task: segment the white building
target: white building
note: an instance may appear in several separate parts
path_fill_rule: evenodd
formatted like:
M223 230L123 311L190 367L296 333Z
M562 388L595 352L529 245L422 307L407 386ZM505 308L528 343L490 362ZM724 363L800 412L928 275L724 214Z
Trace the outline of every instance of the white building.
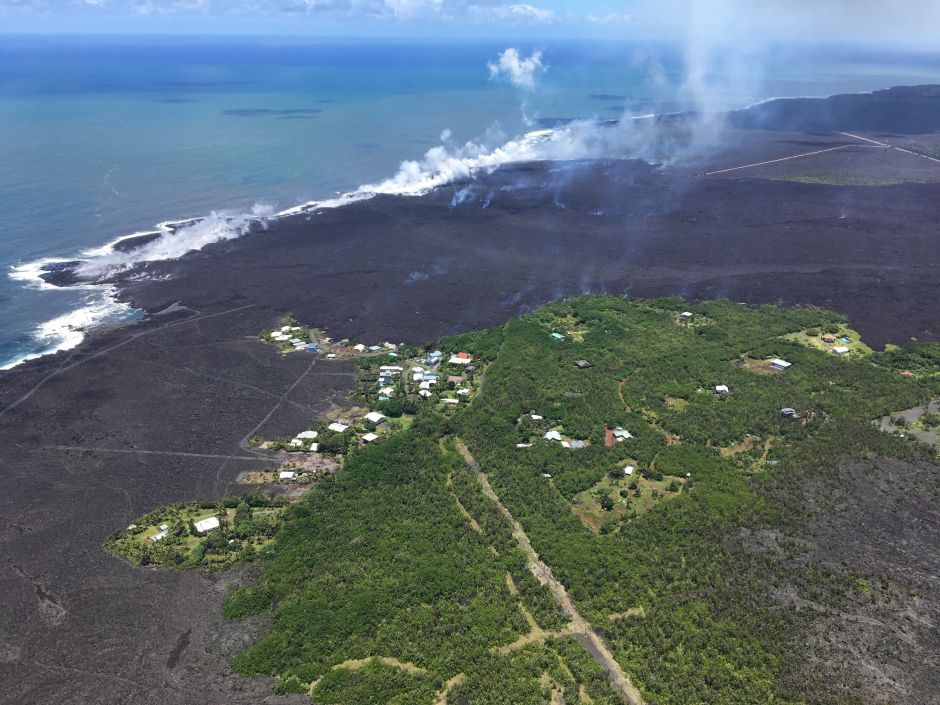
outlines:
M453 405L459 404L459 400L458 399L450 398L445 398L441 400L444 404Z
M626 476L631 476L634 472L635 468L631 465L628 465L623 468L623 474Z
M833 353L837 355L843 355L849 352L851 350L846 346L837 346L832 349Z
M218 517L212 516L194 523L194 527L197 533L202 534L220 528L220 522Z
M328 430L338 433L343 433L349 428L347 425L337 422L333 422L328 426Z
M782 371L788 369L793 364L781 359L777 358L770 361L770 366L775 369Z
M278 479L281 480L290 480L295 479L296 473L291 471L280 471Z
M721 384L723 385L715 385L715 393L722 396L729 394L730 391L727 385Z
M362 441L367 444L372 443L379 439L379 436L374 433L368 433L362 436Z
M562 441L561 434L557 431L552 430L545 433L543 437L545 440L556 441Z
M311 440L317 438L318 432L310 430L307 430L297 434L296 438L303 439L307 439Z

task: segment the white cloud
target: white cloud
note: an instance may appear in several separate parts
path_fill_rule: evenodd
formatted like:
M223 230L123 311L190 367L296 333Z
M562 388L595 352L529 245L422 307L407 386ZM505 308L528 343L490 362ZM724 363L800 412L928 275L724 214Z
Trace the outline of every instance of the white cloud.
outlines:
M482 5L471 5L467 7L467 12L475 18L487 21L541 24L548 24L554 22L557 18L556 13L552 10L534 6L528 3L518 3L514 4L492 6Z
M537 74L546 70L547 66L543 64L541 51L536 50L527 58L522 58L516 48L508 48L500 54L496 61L488 63L491 78L495 80L500 79L508 80L514 86L527 89L535 88Z
M398 17L411 18L417 18L426 17L427 14L438 14L443 8L444 3L443 0L384 0L385 7L394 15Z
M602 15L594 14L587 14L584 19L589 23L608 26L615 25L624 25L633 21L633 15L626 13L611 13Z

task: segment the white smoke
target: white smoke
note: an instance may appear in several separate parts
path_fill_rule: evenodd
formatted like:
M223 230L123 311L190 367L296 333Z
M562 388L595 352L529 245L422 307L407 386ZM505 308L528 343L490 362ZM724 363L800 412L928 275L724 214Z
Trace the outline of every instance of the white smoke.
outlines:
M547 69L546 65L542 63L542 51L535 50L528 58L522 58L516 48L508 48L499 55L496 61L488 63L491 79L497 80L502 79L508 80L511 84L517 87L530 90L535 88L537 75Z
M174 230L167 228L165 232L147 243L128 252L123 252L112 248L110 252L87 260L77 267L76 272L83 277L99 279L147 262L175 259L189 252L201 249L210 244L244 236L255 223L265 224L267 218L274 214L274 209L269 205L257 204L248 212L214 211L204 218Z

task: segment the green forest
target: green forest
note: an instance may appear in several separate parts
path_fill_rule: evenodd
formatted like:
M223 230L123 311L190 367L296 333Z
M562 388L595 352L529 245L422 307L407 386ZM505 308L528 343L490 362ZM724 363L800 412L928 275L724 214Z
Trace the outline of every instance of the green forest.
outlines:
M740 536L769 531L796 536L807 529L819 509L800 500L795 488L837 482L840 459L886 457L936 464L936 449L877 429L872 421L940 396L940 346L927 344L841 357L801 343L796 333L848 325L840 315L819 309L754 308L721 300L693 305L672 298L641 302L608 295L559 301L498 327L441 340L441 351L470 351L485 373L478 396L448 417L431 406L417 406L413 424L378 443L349 451L340 470L282 512L273 542L266 547L258 581L228 594L223 611L232 620L263 613L272 620L268 634L235 658L234 669L245 676L274 676L278 693L309 693L315 703L361 705L366 703L498 705L622 702L598 662L570 632L568 618L553 594L532 572L512 526L459 450L465 443L499 499L648 704L688 705L857 703L849 672L837 686L797 677L807 634L820 613L792 608L773 597L781 586L833 611L867 598L875 576L858 574L846 566L818 561L795 539L775 553L743 550ZM575 497L595 488L609 517L600 529L585 524L574 510ZM585 444L571 448L541 436L549 428ZM614 511L617 502L628 509L645 496L653 500L645 511ZM792 364L780 372L768 362L778 357ZM628 430L627 439L611 442L612 429Z

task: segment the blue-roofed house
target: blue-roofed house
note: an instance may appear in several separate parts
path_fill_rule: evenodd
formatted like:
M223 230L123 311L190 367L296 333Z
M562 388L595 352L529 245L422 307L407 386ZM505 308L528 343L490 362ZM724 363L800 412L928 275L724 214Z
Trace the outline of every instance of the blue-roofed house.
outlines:
M306 344L305 348L307 352L318 352L319 348L319 347L318 343L314 342L313 342Z

